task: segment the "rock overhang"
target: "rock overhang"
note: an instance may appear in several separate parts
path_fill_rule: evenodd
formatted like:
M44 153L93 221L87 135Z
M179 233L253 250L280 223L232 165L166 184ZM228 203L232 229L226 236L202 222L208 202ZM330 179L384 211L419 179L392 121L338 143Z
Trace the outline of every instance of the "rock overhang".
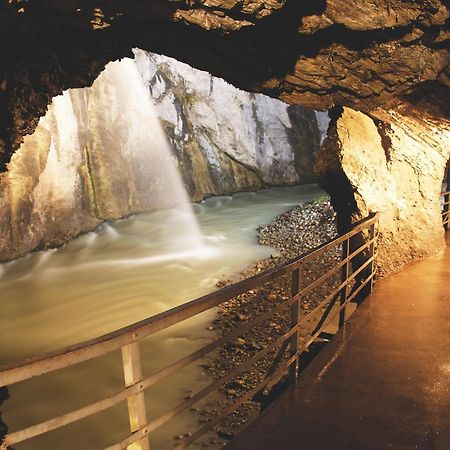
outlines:
M0 72L0 132L2 160L6 163L25 135L33 131L52 97L71 87L90 86L108 61L130 55L132 46L174 57L218 76L245 90L264 93L290 103L322 109L343 105L368 113L377 108L389 109L404 104L439 120L449 117L449 5L445 0L375 0L371 2L360 0L295 1L275 0L155 0L145 3L134 1L112 1L46 2L31 0L3 3L0 7L1 38L0 55L2 62Z

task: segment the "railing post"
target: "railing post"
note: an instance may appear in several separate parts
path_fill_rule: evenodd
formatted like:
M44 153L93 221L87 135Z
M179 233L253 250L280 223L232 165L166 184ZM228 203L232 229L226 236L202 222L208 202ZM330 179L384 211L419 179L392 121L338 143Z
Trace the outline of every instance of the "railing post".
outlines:
M344 242L342 244L342 261L346 260L350 254L350 237ZM343 266L341 272L341 282L347 282L349 275L349 263L348 259ZM348 294L348 284L345 284L340 293L340 304L341 306L345 304L347 300ZM339 329L344 325L345 321L346 307L344 306L341 310L339 314Z
M450 199L450 192L444 194L444 205L443 214L444 224L444 228L446 232L449 231L450 227L450 203L449 205Z
M369 274L371 277L369 289L369 293L372 293L373 289L374 279L374 271L375 263L374 265L375 249L375 242L372 242L369 247L370 252L369 253L371 259L372 257L372 260L369 266L370 269ZM376 224L374 223L370 226L370 230L369 239L373 241L375 237L375 228Z
M125 386L127 387L133 385L142 380L142 375L140 355L139 346L138 342L133 342L122 347L122 357L124 374ZM145 405L144 392L142 391L137 394L127 399L131 433L138 431L147 424L146 408ZM146 450L150 450L148 435L142 439L134 444L133 449Z
M291 290L291 296L293 297L299 294L300 290L300 274L301 266L292 271ZM291 328L297 327L300 319L300 298L291 305ZM289 380L291 384L296 384L298 377L298 372L299 362L298 358L289 366ZM298 351L299 330L297 329L293 334L290 339L290 355L294 356Z

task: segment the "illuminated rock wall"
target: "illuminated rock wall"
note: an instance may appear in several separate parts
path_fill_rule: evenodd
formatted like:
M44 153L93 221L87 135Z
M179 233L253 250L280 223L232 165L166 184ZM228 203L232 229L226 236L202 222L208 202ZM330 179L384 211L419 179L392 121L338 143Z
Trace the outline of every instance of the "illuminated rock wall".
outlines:
M378 112L375 120L362 113L345 108L330 129L330 134L321 150L317 167L323 179L322 183L331 194L333 204L338 213L340 230L345 231L353 223L376 211L381 213L379 230L380 234L378 252L379 275L385 275L399 269L408 262L433 254L445 245L440 210L440 194L446 164L450 154L450 128L417 119L408 118L396 112L387 113Z
M296 184L315 181L314 166L315 157L319 149L321 140L326 133L328 114L297 106L288 105L263 95L245 92L235 88L223 80L192 68L173 59L135 49L137 63L143 79L149 88L158 114L180 164L180 169L191 197L195 202L209 195L219 195L245 190L253 190L264 186ZM318 126L319 119L322 129Z

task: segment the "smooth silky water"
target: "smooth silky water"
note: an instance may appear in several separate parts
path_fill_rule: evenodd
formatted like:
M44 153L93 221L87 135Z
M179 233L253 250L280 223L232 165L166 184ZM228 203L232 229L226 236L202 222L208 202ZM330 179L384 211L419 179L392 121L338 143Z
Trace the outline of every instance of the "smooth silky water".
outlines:
M96 231L85 235L59 249L31 254L1 267L0 287L2 294L0 305L2 348L0 357L3 364L52 350L101 335L171 308L215 289L218 280L235 273L254 261L270 255L272 249L257 244L257 227L271 221L275 216L299 203L315 199L323 193L317 186L308 185L300 187L278 188L209 199L193 206L205 244L199 249L177 251L173 246L174 238L182 240L186 233L175 219L185 213L176 209L143 214L103 225ZM3 407L4 420L14 430L105 397L120 388L123 382L119 351L108 356L10 387L10 398ZM128 431L125 403L110 411L82 421L61 430L16 446L17 450L96 449L121 439ZM203 345L212 338L214 332L206 330L214 316L213 311L150 338L143 345L144 374L149 374ZM146 397L149 416L155 417L182 399L188 393L187 389L196 390L210 380L197 363L148 393ZM153 440L154 448L171 448L174 444L173 435L194 430L198 425L196 415L187 414L173 427L160 431Z

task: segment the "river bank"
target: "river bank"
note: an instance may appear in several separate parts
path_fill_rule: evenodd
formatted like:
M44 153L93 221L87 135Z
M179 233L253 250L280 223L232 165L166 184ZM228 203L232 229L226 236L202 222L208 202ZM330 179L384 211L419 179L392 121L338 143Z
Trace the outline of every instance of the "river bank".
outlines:
M155 211L104 224L95 232L86 234L58 249L34 253L12 262L0 265L0 287L2 294L0 305L0 325L4 341L9 343L0 353L0 365L5 365L97 337L165 311L215 290L217 281L231 274L239 273L254 261L269 257L273 250L257 243L257 226L270 223L278 215L300 204L322 197L324 193L317 185L303 185L286 188L275 188L214 198L192 205L200 229L202 244L190 239L183 224L184 211L174 210ZM3 419L12 431L17 430L105 398L123 387L122 365L119 352L53 374L10 386L10 397L1 407ZM51 447L69 450L103 448L127 436L129 428L126 403L91 417L88 422L79 421L57 433L46 435L21 444L21 450L46 450ZM216 310L211 311L148 338L141 345L142 371L147 376L192 353L211 340L216 331L207 330L216 316ZM147 391L146 397L152 417L159 417L192 393L198 392L211 381L205 368L193 364ZM178 434L192 432L198 427L198 417L188 412L177 417L177 421L152 433L152 447L168 450L178 443L172 438ZM100 432L106 426L108 432Z
M298 206L278 216L269 225L258 228L259 244L275 248L270 258L262 259L237 275L221 281L218 286L223 287L271 268L304 253L337 236L335 214L328 200L324 199ZM263 313L289 298L291 279L286 277L248 292L225 303L219 308L218 315L209 329L220 335L225 334L240 324ZM289 311L283 311L223 347L209 362L206 367L208 372L214 379L218 379L226 373L242 363L288 330L289 326ZM256 386L263 378L271 366L274 356L273 352L236 378L232 380L223 387L219 397L202 409L194 409L200 416L200 424L213 420L223 408L233 403L246 392ZM237 411L214 429L216 433L203 442L204 447L219 447L236 434L244 423L257 413L260 407L259 402L247 402ZM340 253L336 248L304 267L302 283L306 285L316 279L340 259ZM312 311L337 282L338 278L334 277L304 298L301 304L302 315L306 315ZM308 333L308 325L303 331L304 336Z

